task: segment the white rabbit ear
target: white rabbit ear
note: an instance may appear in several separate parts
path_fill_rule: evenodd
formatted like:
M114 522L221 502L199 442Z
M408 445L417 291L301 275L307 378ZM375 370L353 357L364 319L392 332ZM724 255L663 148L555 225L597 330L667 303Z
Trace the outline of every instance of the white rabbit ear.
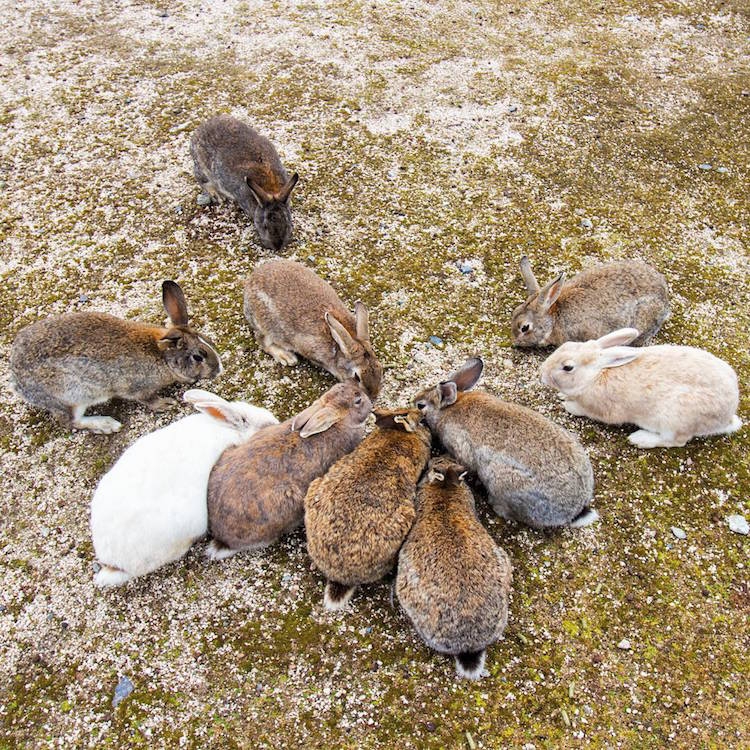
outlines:
M201 412L236 429L245 429L248 425L248 421L245 415L234 407L231 403L219 401L210 401L206 402L195 402L194 407Z
M634 347L618 346L614 346L606 349L600 353L597 362L598 366L602 368L611 368L621 366L627 364L637 358L642 351Z
M605 335L595 341L602 349L616 346L625 346L638 337L639 331L634 328L622 328Z
M200 389L190 389L183 394L183 399L186 403L195 404L201 402L211 403L216 402L227 403L224 399L213 393Z
M545 286L539 293L538 299L541 306L544 311L549 310L559 297L564 285L565 278L565 274L563 271L559 276Z

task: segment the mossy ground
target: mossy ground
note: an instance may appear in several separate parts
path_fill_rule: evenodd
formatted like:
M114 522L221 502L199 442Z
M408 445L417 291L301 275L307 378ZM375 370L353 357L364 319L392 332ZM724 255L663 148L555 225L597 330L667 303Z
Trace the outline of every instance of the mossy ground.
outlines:
M627 430L572 419L536 379L541 355L510 350L509 315L523 295L517 257L529 254L540 277L614 258L643 257L664 272L673 294L673 313L657 340L705 347L729 361L740 375L742 419L749 420L748 159L750 103L746 7L738 1L532 3L131 3L5 3L0 110L1 371L0 440L4 483L0 545L0 746L391 747L506 747L739 748L748 746L748 539L729 533L725 516L749 512L749 431L668 451L639 452L626 443ZM16 331L39 316L90 308L153 321L161 319L158 289L162 278L176 278L186 290L194 320L225 352L226 375L214 385L222 395L256 400L286 418L323 391L330 379L307 365L286 371L260 352L242 316L240 282L264 252L243 215L229 206L199 208L187 150L191 130L217 111L244 117L273 139L286 163L303 177L293 199L297 233L288 254L310 264L347 298L369 304L375 345L388 367L382 403L394 406L472 353L486 360L485 388L534 408L577 433L592 454L601 522L589 530L545 535L503 523L479 500L481 517L516 565L511 620L504 640L488 651L489 677L475 685L456 681L452 662L425 649L391 600L388 582L367 587L341 617L321 611L321 580L309 564L301 531L264 553L209 566L199 545L184 560L114 593L100 593L92 587L87 504L98 479L132 439L174 418L120 403L100 409L124 421L123 432L111 437L71 434L19 402L8 389L8 351ZM135 683L134 693L113 710L112 691L123 673ZM466 258L477 271L463 276L455 265ZM429 348L431 334L445 340L445 349ZM670 526L684 528L687 540L673 538Z

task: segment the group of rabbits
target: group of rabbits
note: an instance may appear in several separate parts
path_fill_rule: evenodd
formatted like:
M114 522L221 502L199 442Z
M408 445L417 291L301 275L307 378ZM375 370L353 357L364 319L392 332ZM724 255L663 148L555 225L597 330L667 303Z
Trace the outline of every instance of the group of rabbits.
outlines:
M466 474L477 476L497 514L534 528L589 525L599 517L592 505L594 477L587 453L573 435L535 411L474 389L484 365L476 356L436 384L414 395L408 407L374 410L375 428L366 436L366 424L380 389L383 370L370 341L368 310L358 301L352 313L328 283L299 262L276 259L258 265L244 285L244 311L262 349L283 365L293 366L301 355L340 380L300 413L280 424L268 410L191 387L182 397L199 412L137 439L101 479L91 504L91 530L98 566L94 583L103 587L120 585L181 557L196 540L210 533L206 555L219 561L243 550L265 548L304 521L309 555L326 580L324 603L329 608L345 607L356 587L380 579L397 566L395 592L422 640L437 651L455 656L458 674L475 679L483 673L486 647L499 638L507 622L512 570L510 559L478 522ZM540 289L526 257L520 263L529 298L514 311L510 330L518 347L558 347L542 365L541 382L560 391L566 411L612 424L633 423L640 428L628 437L638 447L681 446L694 436L727 433L739 429L737 376L729 365L705 351L685 346L645 346L670 313L665 278L642 261L626 261L595 266L566 281L562 274ZM214 378L223 370L215 344L189 327L186 298L176 282L164 281L161 292L171 326L161 327L83 311L39 321L20 330L13 344L10 363L14 388L32 405L46 409L71 427L109 434L122 426L109 416L85 416L86 409L116 397L139 401L158 411L172 402L157 395L165 386ZM292 237L290 196L299 176L288 177L272 144L245 123L221 115L202 124L190 140L196 179L211 199L233 199L253 220L262 244L278 252ZM431 458L438 445L446 452Z

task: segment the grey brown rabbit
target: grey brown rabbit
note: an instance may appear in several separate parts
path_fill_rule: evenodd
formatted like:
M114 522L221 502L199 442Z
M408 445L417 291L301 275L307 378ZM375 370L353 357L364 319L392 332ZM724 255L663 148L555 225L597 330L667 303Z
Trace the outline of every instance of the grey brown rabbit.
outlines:
M272 425L260 430L241 446L227 449L221 456L210 475L208 489L208 510L209 530L213 538L205 554L214 559L223 559L245 549L258 549L269 545L302 523L304 513L304 497L312 481L326 472L334 462L354 449L364 437L365 422L371 410L371 401L359 385L351 380L335 385L301 413L279 425Z
M289 178L272 143L247 124L228 115L218 115L201 124L192 136L190 145L196 180L210 197L219 201L226 199L236 202L247 215L252 218L263 246L278 252L290 241L293 226L290 208L290 195L299 178L296 172Z
M275 259L258 265L244 284L244 313L255 332L260 346L278 362L285 365L296 365L298 354L312 361L341 380L357 378L373 400L379 392L382 375L382 368L370 342L368 310L361 302L356 302L353 315L342 302L333 288L313 271L300 263L282 259Z
M48 410L65 425L105 434L116 432L122 425L114 419L106 416L84 416L87 408L117 398L138 401L155 410L161 410L174 401L157 397L157 391L175 383L192 383L214 377L221 372L220 358L212 342L189 327L187 304L179 285L169 280L162 284L163 304L173 326L166 328L122 319L103 313L78 312L45 319L25 327L18 333L11 349L10 365L14 388L30 404Z
M415 517L414 503L417 482L429 458L431 443L430 431L421 421L421 414L416 408L375 411L377 426L354 451L337 462L326 475L312 483L305 498L305 522L309 555L327 580L323 604L330 609L341 609L347 604L356 586L378 580L394 568L399 549L410 529Z
M465 469L446 455L430 460L428 472L418 491L416 505L416 520L399 554L396 590L399 601L418 633L430 648L455 657L458 675L471 679L482 677L486 648L502 635L508 621L508 599L512 578L512 565L506 552L495 543L476 517L472 492L463 481Z

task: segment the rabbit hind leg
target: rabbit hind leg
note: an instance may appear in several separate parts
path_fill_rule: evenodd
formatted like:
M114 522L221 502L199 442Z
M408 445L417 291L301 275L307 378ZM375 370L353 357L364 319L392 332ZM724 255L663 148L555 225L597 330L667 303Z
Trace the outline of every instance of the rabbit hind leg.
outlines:
M86 430L98 434L111 434L119 431L122 425L118 421L111 417L105 416L83 416L88 405L84 404L71 407L71 412L70 425L76 429Z

